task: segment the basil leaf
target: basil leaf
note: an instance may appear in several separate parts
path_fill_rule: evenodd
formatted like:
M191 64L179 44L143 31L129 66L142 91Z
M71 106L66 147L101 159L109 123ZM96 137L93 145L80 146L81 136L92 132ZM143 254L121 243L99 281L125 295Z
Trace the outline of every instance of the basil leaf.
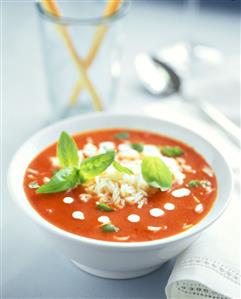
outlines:
M172 175L169 169L166 165L160 158L156 157L145 157L142 162L142 175L146 182L151 186L156 187L154 188L159 188L163 191L167 190L168 189L172 186Z
M62 132L59 140L57 146L57 156L60 163L61 167L65 168L68 167L78 167L79 165L78 147L77 146L73 138L65 132Z
M132 143L131 145L132 149L133 149L140 153L143 152L144 147L143 144L137 143Z
M190 182L189 180L188 186L191 187L196 187L200 186L202 187L206 187L210 186L210 182L209 181L201 180L202 181L198 180L191 180Z
M113 151L107 151L109 152L85 159L80 165L79 172L80 177L82 177L84 181L87 180L91 179L100 174L104 171L111 165L114 160L115 156L115 152Z
M105 224L102 226L102 230L105 232L118 232L119 230L119 228L110 223L109 224Z
M97 208L100 210L108 212L114 211L114 209L107 204L103 203L96 203Z
M166 156L171 157L176 157L180 156L184 154L184 152L180 147L176 146L172 147L173 146L163 146L161 149L161 153Z
M132 170L126 167L122 166L119 162L115 161L113 163L113 167L118 171L121 173L125 173L129 175L133 175L133 174Z
M116 139L128 139L129 137L129 133L127 132L122 132L115 134L113 137Z
M76 187L76 185L80 183L80 178L79 178L77 169L73 168L67 168L59 170L54 176L53 176L49 182L43 185L39 188L38 188L36 192L37 194L50 193L54 193L63 191Z

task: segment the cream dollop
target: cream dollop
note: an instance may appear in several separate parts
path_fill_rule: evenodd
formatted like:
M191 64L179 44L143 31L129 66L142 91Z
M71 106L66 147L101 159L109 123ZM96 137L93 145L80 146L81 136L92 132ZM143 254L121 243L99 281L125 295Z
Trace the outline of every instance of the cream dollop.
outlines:
M74 201L75 200L71 197L65 197L63 200L64 203L69 204L73 203Z
M195 212L200 214L201 213L203 212L204 208L202 203L198 203L200 204L197 204L195 208Z
M136 223L140 221L140 216L135 214L130 214L132 215L129 215L127 219L129 219L127 220L133 223Z
M79 211L75 211L72 213L72 217L75 219L84 220L85 218L83 212Z
M164 215L164 211L162 209L156 208L154 208L150 210L150 215L154 217L159 217Z
M179 198L184 197L190 195L191 191L189 189L185 188L179 188L181 189L177 189L173 191L172 191L171 195L172 193L173 197Z
M147 228L149 231L156 232L162 229L160 228L162 227L149 226Z
M110 222L110 218L107 216L102 216L98 217L98 222L103 223L109 223Z
M172 203L167 203L164 205L164 209L169 210L174 210L175 209L175 205Z

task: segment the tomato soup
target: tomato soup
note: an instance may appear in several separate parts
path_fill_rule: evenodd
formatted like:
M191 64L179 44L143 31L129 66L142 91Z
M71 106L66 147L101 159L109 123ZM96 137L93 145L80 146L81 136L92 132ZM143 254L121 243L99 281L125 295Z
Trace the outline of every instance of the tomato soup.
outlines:
M130 242L147 241L165 238L182 232L190 228L202 220L212 208L216 197L217 185L215 174L204 158L191 147L175 139L149 132L135 130L117 129L105 129L101 130L79 133L73 137L75 142L79 159L80 171L77 165L76 157L68 160L65 156L64 150L68 151L70 147L63 143L62 154L56 152L57 144L51 145L34 158L28 167L24 179L24 188L28 199L34 209L46 220L57 227L74 234L90 238L108 241L123 242ZM36 192L40 186L48 184L65 163L75 163L73 175L81 173L81 169L89 171L90 167L80 166L95 162L95 167L101 166L91 158L101 155L103 171L99 170L94 175L91 167L91 175L79 175L82 179L74 178L74 183L71 182L63 185L60 177L61 188L55 189L54 181L43 193ZM107 165L105 153L112 153L111 162Z

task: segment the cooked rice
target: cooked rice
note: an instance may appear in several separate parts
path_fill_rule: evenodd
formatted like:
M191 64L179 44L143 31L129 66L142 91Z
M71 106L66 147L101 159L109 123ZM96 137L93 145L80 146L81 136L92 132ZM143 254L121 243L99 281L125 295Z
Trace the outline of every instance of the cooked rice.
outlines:
M98 196L100 202L114 206L117 208L122 208L127 204L133 205L136 204L138 208L142 208L143 205L147 204L147 199L149 194L157 191L157 189L149 186L142 177L141 168L142 158L146 155L159 157L166 163L173 175L174 179L177 184L182 184L185 175L180 170L179 165L175 159L162 156L157 146L149 145L145 145L143 153L140 153L132 149L128 143L123 143L118 146L116 158L124 166L132 170L135 175L129 175L125 173L121 173L115 169L112 165L105 170L102 174L89 181L85 185L85 189L87 193L93 194ZM108 149L115 147L109 142L103 142L97 150L97 154L102 153L104 149L103 144L108 144Z

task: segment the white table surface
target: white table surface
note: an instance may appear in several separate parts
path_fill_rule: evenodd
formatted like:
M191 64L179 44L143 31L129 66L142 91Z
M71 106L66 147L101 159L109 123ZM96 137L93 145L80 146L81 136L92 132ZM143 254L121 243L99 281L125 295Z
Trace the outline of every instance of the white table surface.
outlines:
M117 298L165 298L164 288L172 267L173 261L168 262L158 270L147 276L133 280L117 281L102 279L91 276L79 270L57 253L45 240L42 235L32 223L13 203L7 189L5 175L10 159L20 144L33 133L44 125L49 115L48 101L46 93L42 60L35 9L31 1L5 1L2 6L3 57L2 61L3 77L3 134L1 142L3 142L3 185L1 189L2 201L2 262L1 266L2 274L2 298ZM124 63L125 74L122 78L117 102L117 106L123 109L127 103L132 106L146 104L154 100L139 87L133 65L133 60L137 51L141 49L153 50L161 43L169 43L174 40L178 40L185 36L183 33L189 24L181 19L180 7L172 5L167 6L157 1L150 2L134 1L130 16L126 22L128 47L125 52ZM239 55L239 20L238 15L229 15L203 12L202 19L196 21L195 33L196 39L220 48L227 55ZM170 20L180 21L179 25L171 25ZM238 103L233 109L238 110Z

